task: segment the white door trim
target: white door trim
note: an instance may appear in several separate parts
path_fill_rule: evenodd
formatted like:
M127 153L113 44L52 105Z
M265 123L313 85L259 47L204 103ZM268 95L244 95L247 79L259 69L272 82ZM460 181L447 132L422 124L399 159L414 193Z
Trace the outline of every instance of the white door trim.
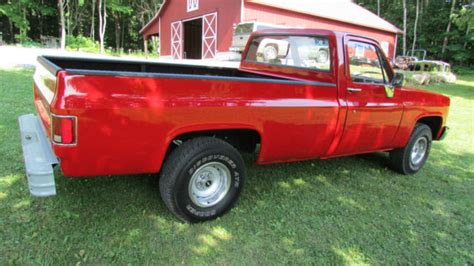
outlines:
M217 52L217 41L218 35L217 37L218 29L218 12L213 12L215 13L210 13L203 16L202 39L202 59L214 58Z
M171 22L171 55L173 59L182 59L183 49L183 25L182 21Z

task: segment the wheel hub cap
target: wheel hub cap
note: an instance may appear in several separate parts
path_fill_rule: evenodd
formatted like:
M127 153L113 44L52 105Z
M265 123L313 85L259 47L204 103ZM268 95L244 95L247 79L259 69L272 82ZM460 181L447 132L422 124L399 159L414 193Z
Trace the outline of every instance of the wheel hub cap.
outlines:
M210 207L219 203L227 194L230 189L231 183L231 173L227 166L219 162L211 162L203 165L195 171L191 178L188 189L189 196L193 203L200 207Z
M425 156L428 146L428 142L426 138L424 137L422 137L417 140L413 146L410 158L413 165L417 165L422 162L422 161Z

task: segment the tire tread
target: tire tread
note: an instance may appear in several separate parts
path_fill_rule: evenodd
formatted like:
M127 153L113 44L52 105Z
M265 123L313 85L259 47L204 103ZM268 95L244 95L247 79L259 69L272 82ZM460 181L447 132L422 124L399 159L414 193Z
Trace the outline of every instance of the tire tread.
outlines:
M421 123L417 123L412 133L408 142L405 147L396 149L391 151L389 155L389 160L391 168L396 171L402 174L407 175L416 173L411 170L412 169L407 169L406 160L407 152L410 152L408 148L411 147L412 142L415 141L415 137L424 130L428 130L431 134L431 130L428 125Z
M177 181L177 177L184 166L198 153L212 146L223 146L233 151L240 157L240 153L230 144L220 139L211 137L198 137L193 139L192 139L185 142L171 152L165 161L160 175L159 186L160 195L163 201L170 211L180 219L186 222L190 222L189 217L182 212L178 207L174 196L173 189L175 186Z

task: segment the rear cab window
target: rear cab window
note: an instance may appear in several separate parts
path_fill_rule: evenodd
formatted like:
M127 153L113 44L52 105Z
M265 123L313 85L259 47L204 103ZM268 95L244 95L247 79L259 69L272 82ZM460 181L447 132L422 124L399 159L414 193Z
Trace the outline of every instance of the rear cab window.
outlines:
M277 35L269 35L267 36L258 36L253 39L245 58L245 62L277 66L295 68L301 68L314 71L329 72L331 69L331 58L329 41L326 37L312 36L299 36Z

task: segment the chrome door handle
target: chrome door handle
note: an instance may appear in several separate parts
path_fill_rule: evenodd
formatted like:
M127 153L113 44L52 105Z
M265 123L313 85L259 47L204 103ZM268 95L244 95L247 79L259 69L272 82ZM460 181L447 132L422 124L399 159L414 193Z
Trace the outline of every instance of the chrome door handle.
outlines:
M363 90L359 88L347 88L347 91L352 93L356 92L360 92Z

